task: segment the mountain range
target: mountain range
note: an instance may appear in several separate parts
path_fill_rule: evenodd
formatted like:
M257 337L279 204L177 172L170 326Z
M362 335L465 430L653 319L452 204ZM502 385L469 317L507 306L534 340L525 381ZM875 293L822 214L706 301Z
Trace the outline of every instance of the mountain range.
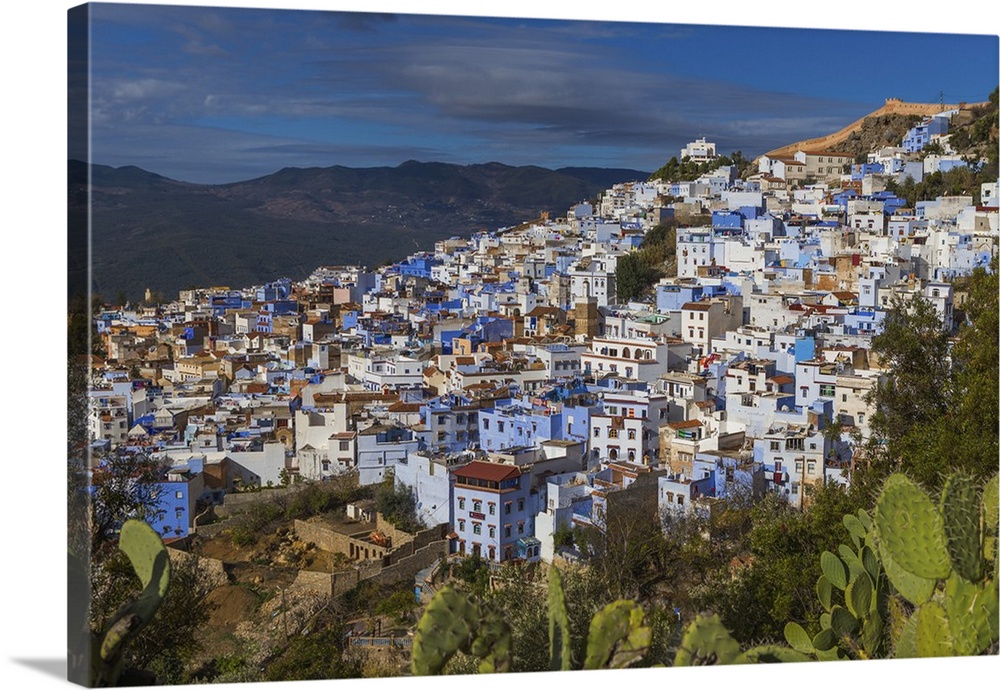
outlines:
M631 169L514 167L496 163L461 165L407 161L395 167L353 168L338 166L319 168L285 168L267 176L231 184L207 185L176 181L136 167L90 166L89 197L92 285L105 300L140 299L147 288L169 299L186 287L226 285L240 287L283 277L302 279L319 265L358 264L372 266L388 261L397 261L418 250L432 250L435 241L482 230L493 230L536 218L543 212L560 217L574 204L592 198L617 182L648 179L650 173ZM85 292L87 276L88 164L72 159L69 163L69 296Z

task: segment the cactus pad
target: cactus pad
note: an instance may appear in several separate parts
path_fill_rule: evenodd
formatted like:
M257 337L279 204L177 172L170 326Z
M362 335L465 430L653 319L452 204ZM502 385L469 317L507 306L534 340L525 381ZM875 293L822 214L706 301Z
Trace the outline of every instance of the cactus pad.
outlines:
M948 551L942 516L928 495L903 474L893 474L886 481L876 505L875 522L879 543L883 553L883 561L888 553L897 565L907 572L923 578L947 578L951 570L951 562Z
M816 585L816 594L824 610L829 611L832 607L832 593L833 589L829 580L822 574L818 579Z
M848 583L856 578L859 574L864 573L864 567L859 556L848 545L842 544L837 548L841 559L848 568Z
M956 653L962 655L974 655L982 653L998 640L998 617L1000 610L996 580L988 581L984 587L967 581L954 573L946 582L944 604Z
M805 654L812 654L815 650L811 638L802 626L794 622L788 622L784 629L784 636L789 645L794 649Z
M901 595L910 602L917 605L921 604L929 600L936 587L936 580L917 576L898 566L889 553L882 551L882 565L890 582Z
M980 539L980 498L978 485L970 476L962 474L954 474L946 481L942 494L940 503L949 554L953 568L964 578L971 581L977 581L982 577L983 561Z
M921 606L915 632L916 638L915 642L916 654L920 657L937 657L954 655L954 651L947 616L943 607L934 600Z
M125 645L149 623L162 603L170 583L171 567L169 557L161 538L149 524L140 520L127 520L122 527L119 539L119 548L128 558L144 589L138 598L124 606L104 632L99 647L100 661L96 661L94 672L94 685L115 685L121 670Z
M548 612L550 655L550 670L569 670L571 666L571 659L570 630L563 587L559 570L553 566L549 571L548 592Z
M862 543L865 538L867 531L861 521L855 515L849 514L845 514L842 519L844 525L849 533L856 548L860 549Z
M842 637L855 633L859 627L859 620L854 616L845 608L838 605L831 610L831 626L835 634Z
M688 628L682 639L674 661L674 666L693 666L734 663L741 653L739 643L733 639L717 615L707 616L699 615Z
M863 647L869 658L876 658L880 656L883 648L884 630L884 625L881 616L876 615L865 618L862 626L861 639Z
M837 635L830 627L825 627L812 639L812 644L816 650L823 652L831 650L835 647L837 639Z
M438 675L454 654L459 651L481 657L480 672L506 671L510 664L510 628L502 618L481 606L477 600L446 585L435 594L418 623L414 636L411 666L414 675Z
M861 572L855 579L850 582L845 593L845 599L849 610L856 618L863 619L870 613L873 597L873 586L871 580L865 572Z
M644 624L644 614L642 608L633 601L617 600L596 613L591 622L587 640L587 650L584 665L584 669L613 668L626 668L642 658L650 644L652 629Z
M835 587L841 590L845 589L847 585L847 572L843 563L837 556L828 551L824 551L820 557L820 564L825 578Z
M437 592L427 606L417 625L413 641L412 670L415 675L430 675L439 674L454 653L470 645L472 634L472 625L479 617L479 606L465 595L449 586L444 586Z
M875 551L870 546L866 545L861 548L861 560L865 570L876 584L882 569Z
M903 658L916 658L918 655L916 645L916 635L921 609L918 608L907 618L903 621L895 644L894 657L898 659Z
M762 645L746 650L734 663L796 663L814 660L803 652L778 645Z
M994 475L984 488L982 495L982 501L985 529L995 535L998 533L998 521L1000 521L1000 489L998 489L998 475Z

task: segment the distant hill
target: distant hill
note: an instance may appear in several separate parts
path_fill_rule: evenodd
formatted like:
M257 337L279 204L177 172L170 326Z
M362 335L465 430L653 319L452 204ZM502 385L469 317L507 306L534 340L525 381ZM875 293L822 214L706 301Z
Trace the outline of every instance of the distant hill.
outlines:
M409 161L395 167L357 168L287 168L261 178L224 185L204 185L179 182L136 167L92 166L92 277L94 290L111 301L121 293L135 301L149 288L171 298L184 287L214 285L243 286L282 277L301 279L320 264L374 264L398 260L418 250L432 250L435 240L513 225L547 212L560 217L574 204L591 198L618 182L647 179L649 172L625 169L513 167L494 162L467 166ZM86 284L87 165L79 161L69 161L70 295L81 292Z

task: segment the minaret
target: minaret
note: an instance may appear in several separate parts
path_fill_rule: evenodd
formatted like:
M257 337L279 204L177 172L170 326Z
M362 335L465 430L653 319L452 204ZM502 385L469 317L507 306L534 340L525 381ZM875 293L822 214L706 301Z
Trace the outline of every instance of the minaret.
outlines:
M598 310L596 297L586 297L579 300L575 303L574 313L575 325L575 335L580 336L582 335L589 339L596 337L599 332L599 321L600 315Z

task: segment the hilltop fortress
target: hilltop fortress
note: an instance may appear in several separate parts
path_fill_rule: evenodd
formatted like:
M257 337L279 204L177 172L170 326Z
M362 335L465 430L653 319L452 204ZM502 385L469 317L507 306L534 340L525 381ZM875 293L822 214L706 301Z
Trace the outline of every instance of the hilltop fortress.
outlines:
M821 137L804 140L775 149L764 154L772 158L791 157L799 150L833 150L854 132L860 130L865 118L887 115L908 115L927 116L951 110L963 110L978 106L985 106L989 103L968 104L964 103L953 104L935 103L919 103L905 102L897 98L886 98L885 103L882 107L868 114L834 133Z

